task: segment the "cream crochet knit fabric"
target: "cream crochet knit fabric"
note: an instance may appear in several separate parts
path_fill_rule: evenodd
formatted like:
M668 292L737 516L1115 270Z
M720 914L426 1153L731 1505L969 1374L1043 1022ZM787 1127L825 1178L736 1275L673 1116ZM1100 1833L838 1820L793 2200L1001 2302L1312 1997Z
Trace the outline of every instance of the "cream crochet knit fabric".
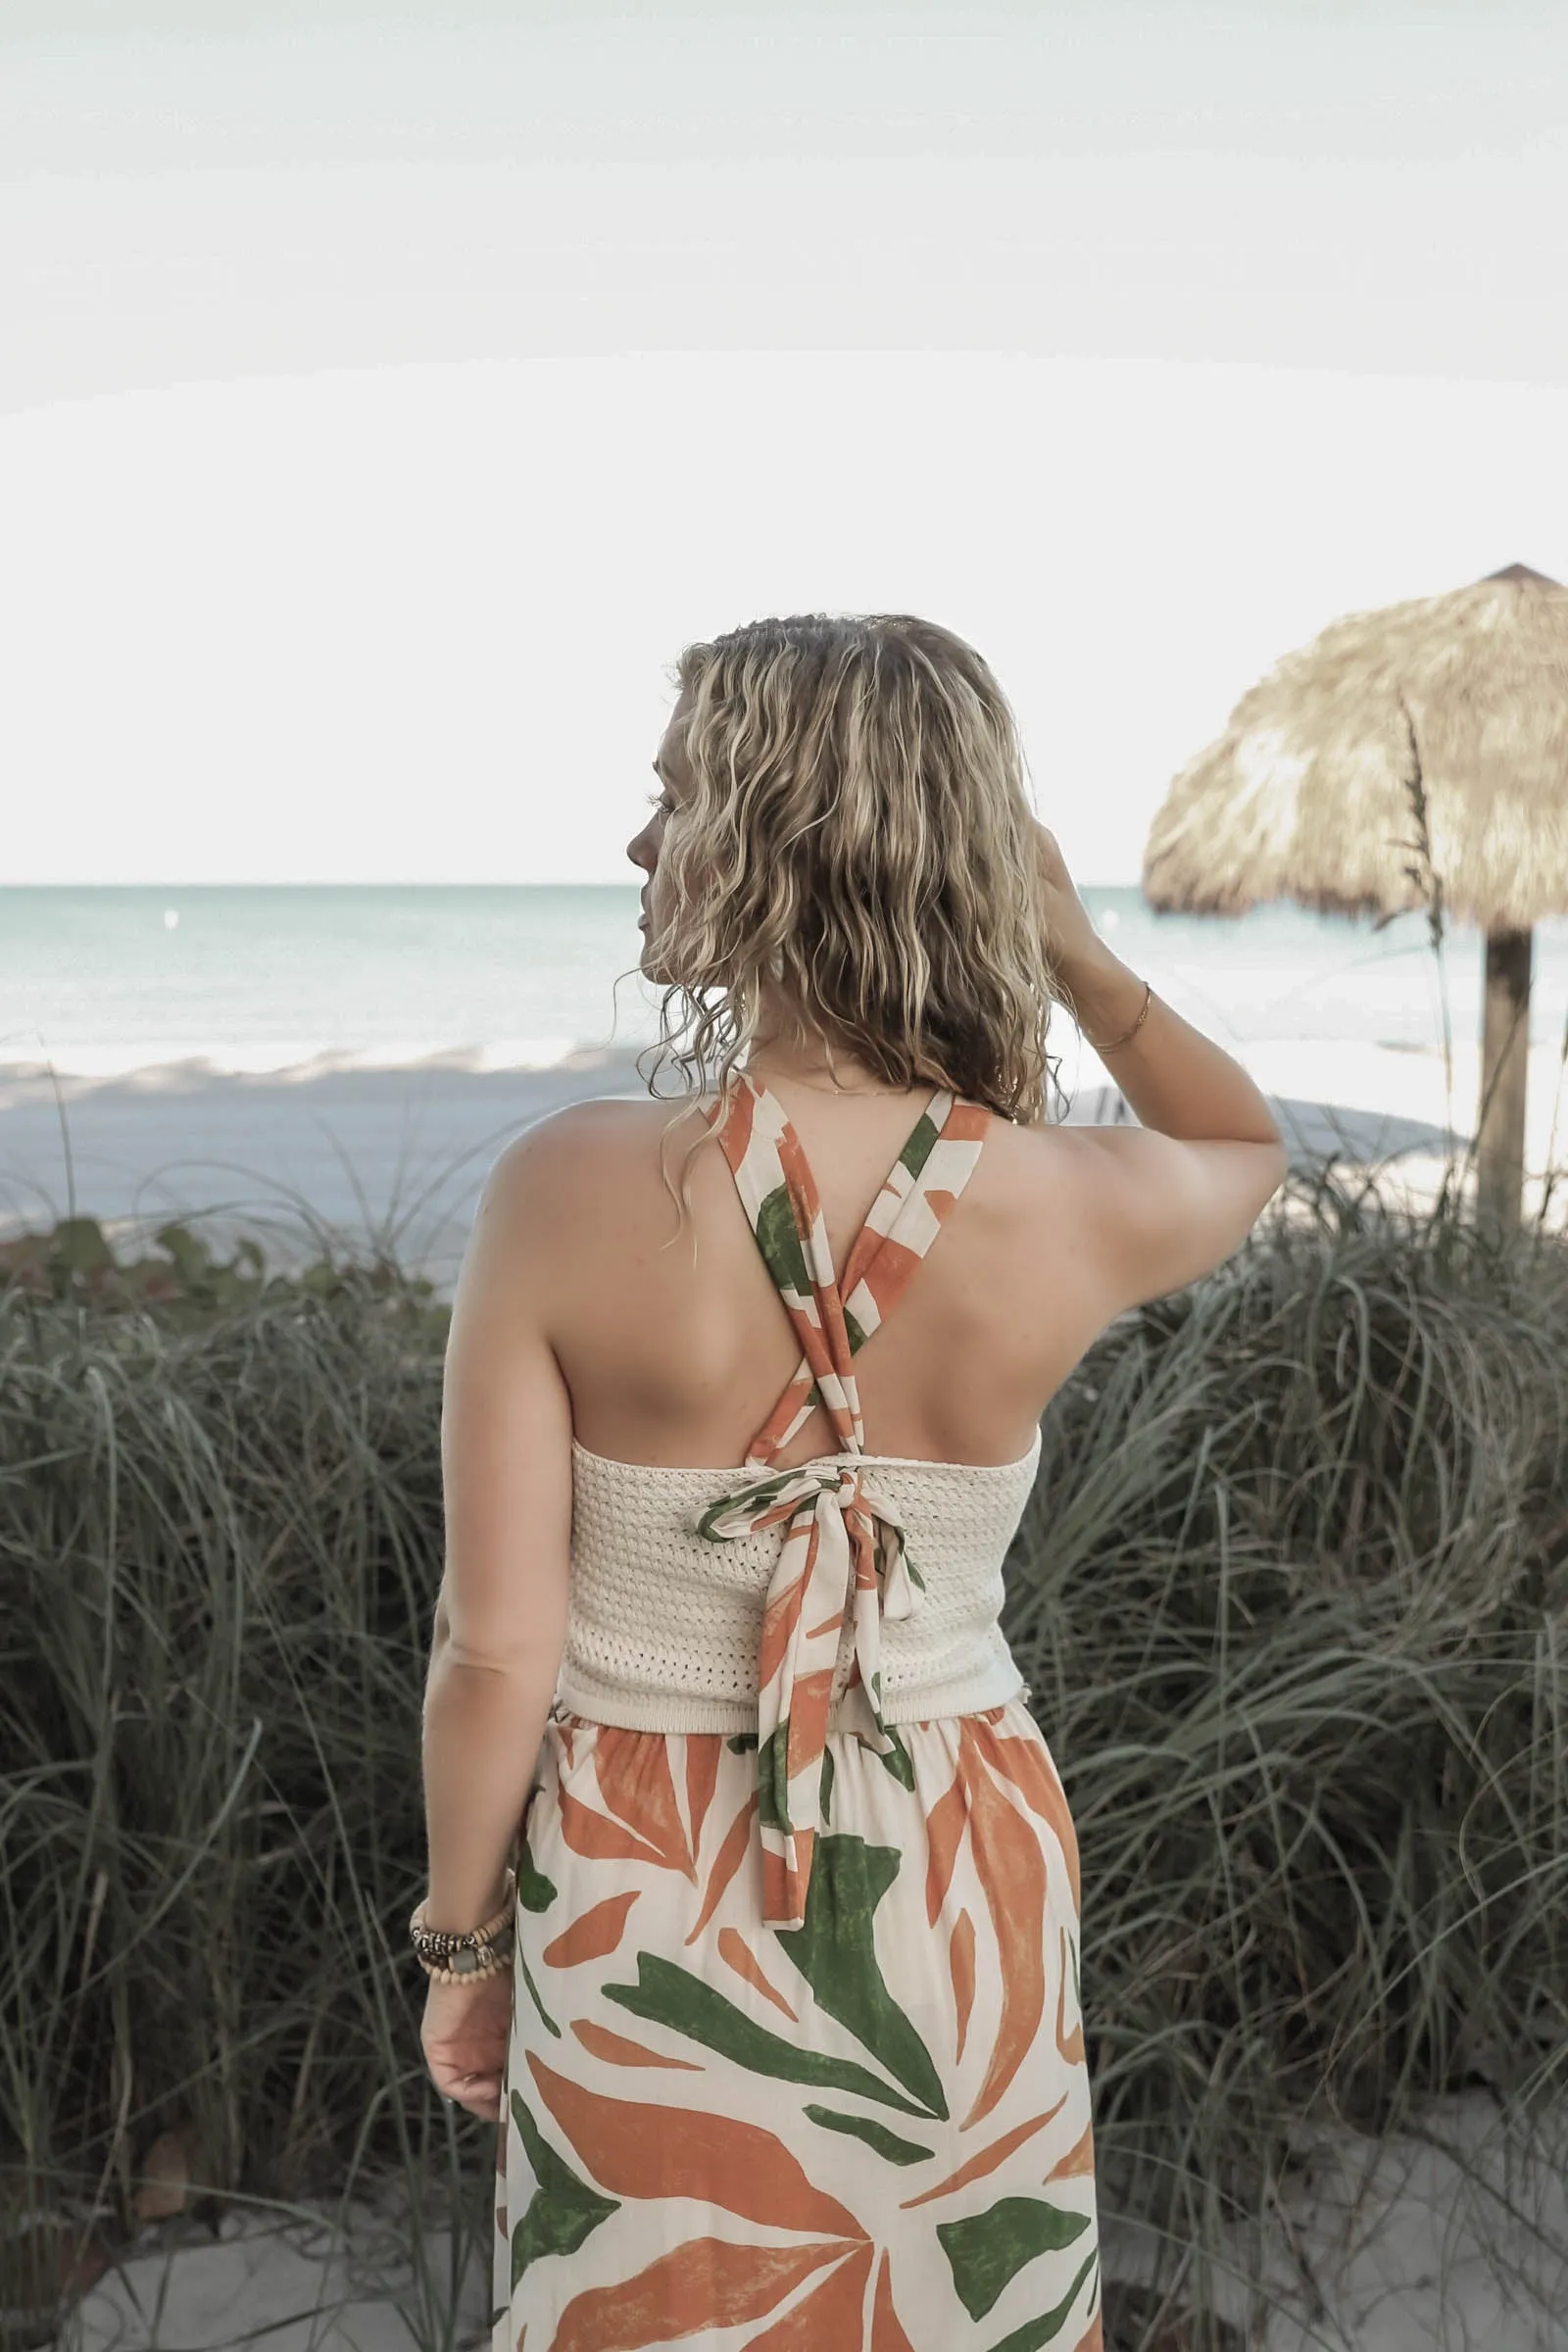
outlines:
M557 1688L558 1704L600 1722L631 1729L669 1732L757 1731L758 1656L764 1597L784 1542L783 1527L719 1543L698 1537L694 1523L706 1504L738 1483L735 1469L649 1467L592 1453L574 1441L571 1572L568 1628ZM887 1722L906 1723L985 1709L1028 1693L998 1622L1004 1595L1003 1563L1033 1485L1041 1445L1039 1432L1028 1453L1014 1464L972 1466L866 1454L862 1458L905 1531L908 1554L926 1583L910 1617L881 1622L882 1713ZM833 1685L835 1706L854 1653L852 1614L847 1610Z

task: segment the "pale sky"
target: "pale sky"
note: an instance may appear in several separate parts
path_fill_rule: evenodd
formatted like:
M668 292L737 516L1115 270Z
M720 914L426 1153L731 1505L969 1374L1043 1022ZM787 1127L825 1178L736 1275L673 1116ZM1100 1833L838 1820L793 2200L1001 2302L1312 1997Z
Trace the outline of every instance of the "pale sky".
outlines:
M0 768L8 793L0 881L623 880L680 643L767 612L913 609L961 631L991 660L1020 717L1038 804L1083 881L1132 882L1162 792L1256 675L1342 612L1443 590L1517 560L1568 580L1568 11L1508 5L942 9L571 9L0 0Z

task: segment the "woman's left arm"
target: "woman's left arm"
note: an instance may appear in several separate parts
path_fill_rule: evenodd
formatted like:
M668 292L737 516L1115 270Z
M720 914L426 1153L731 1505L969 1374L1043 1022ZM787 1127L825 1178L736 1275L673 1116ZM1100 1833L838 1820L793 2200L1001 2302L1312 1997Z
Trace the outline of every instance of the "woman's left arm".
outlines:
M571 1403L549 1336L560 1272L558 1216L567 1122L556 1116L527 1131L503 1152L487 1179L455 1295L445 1364L441 1437L445 1509L445 1571L436 1609L422 1724L422 1759L429 1872L426 1925L463 1934L492 1918L499 1906L551 1706L566 1632L571 1503Z

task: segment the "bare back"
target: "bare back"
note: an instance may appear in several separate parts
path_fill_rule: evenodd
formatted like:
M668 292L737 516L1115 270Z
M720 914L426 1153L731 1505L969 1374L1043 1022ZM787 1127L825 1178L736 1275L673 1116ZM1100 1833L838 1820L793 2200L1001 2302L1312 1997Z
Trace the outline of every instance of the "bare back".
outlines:
M574 1437L589 1451L661 1466L732 1467L795 1370L800 1352L724 1157L689 1103L596 1102L564 1111L551 1202L549 1336L571 1398ZM1085 1243L1077 1160L1062 1130L1019 1127L992 1118L978 1163L890 1324L868 1338L856 1360L867 1453L985 1465L1014 1461L1030 1449L1042 1412L1117 1306ZM852 1242L929 1097L929 1089L893 1097L826 1097L773 1081L816 1182L835 1269L842 1270ZM833 1427L819 1405L778 1458L790 1467L835 1448ZM677 1235L675 1202L661 1173L661 1142L670 1184L678 1186L685 1151L704 1134L689 1162L689 1221Z

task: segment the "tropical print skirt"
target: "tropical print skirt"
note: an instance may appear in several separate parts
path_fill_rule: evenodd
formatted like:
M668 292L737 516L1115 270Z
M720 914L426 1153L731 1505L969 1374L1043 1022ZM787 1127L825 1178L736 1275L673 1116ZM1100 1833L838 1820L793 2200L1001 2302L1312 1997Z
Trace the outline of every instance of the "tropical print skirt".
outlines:
M897 1768L856 1731L829 1730L805 1925L785 1931L762 1925L755 1736L615 1730L557 1708L548 1725L519 1845L513 2020L499 2125L492 2352L629 2352L674 2344L707 2352L1094 2352L1102 2344L1090 2094L1079 2002L1079 1879L1073 1825L1047 1743L1022 1697L984 1712L899 1726Z

